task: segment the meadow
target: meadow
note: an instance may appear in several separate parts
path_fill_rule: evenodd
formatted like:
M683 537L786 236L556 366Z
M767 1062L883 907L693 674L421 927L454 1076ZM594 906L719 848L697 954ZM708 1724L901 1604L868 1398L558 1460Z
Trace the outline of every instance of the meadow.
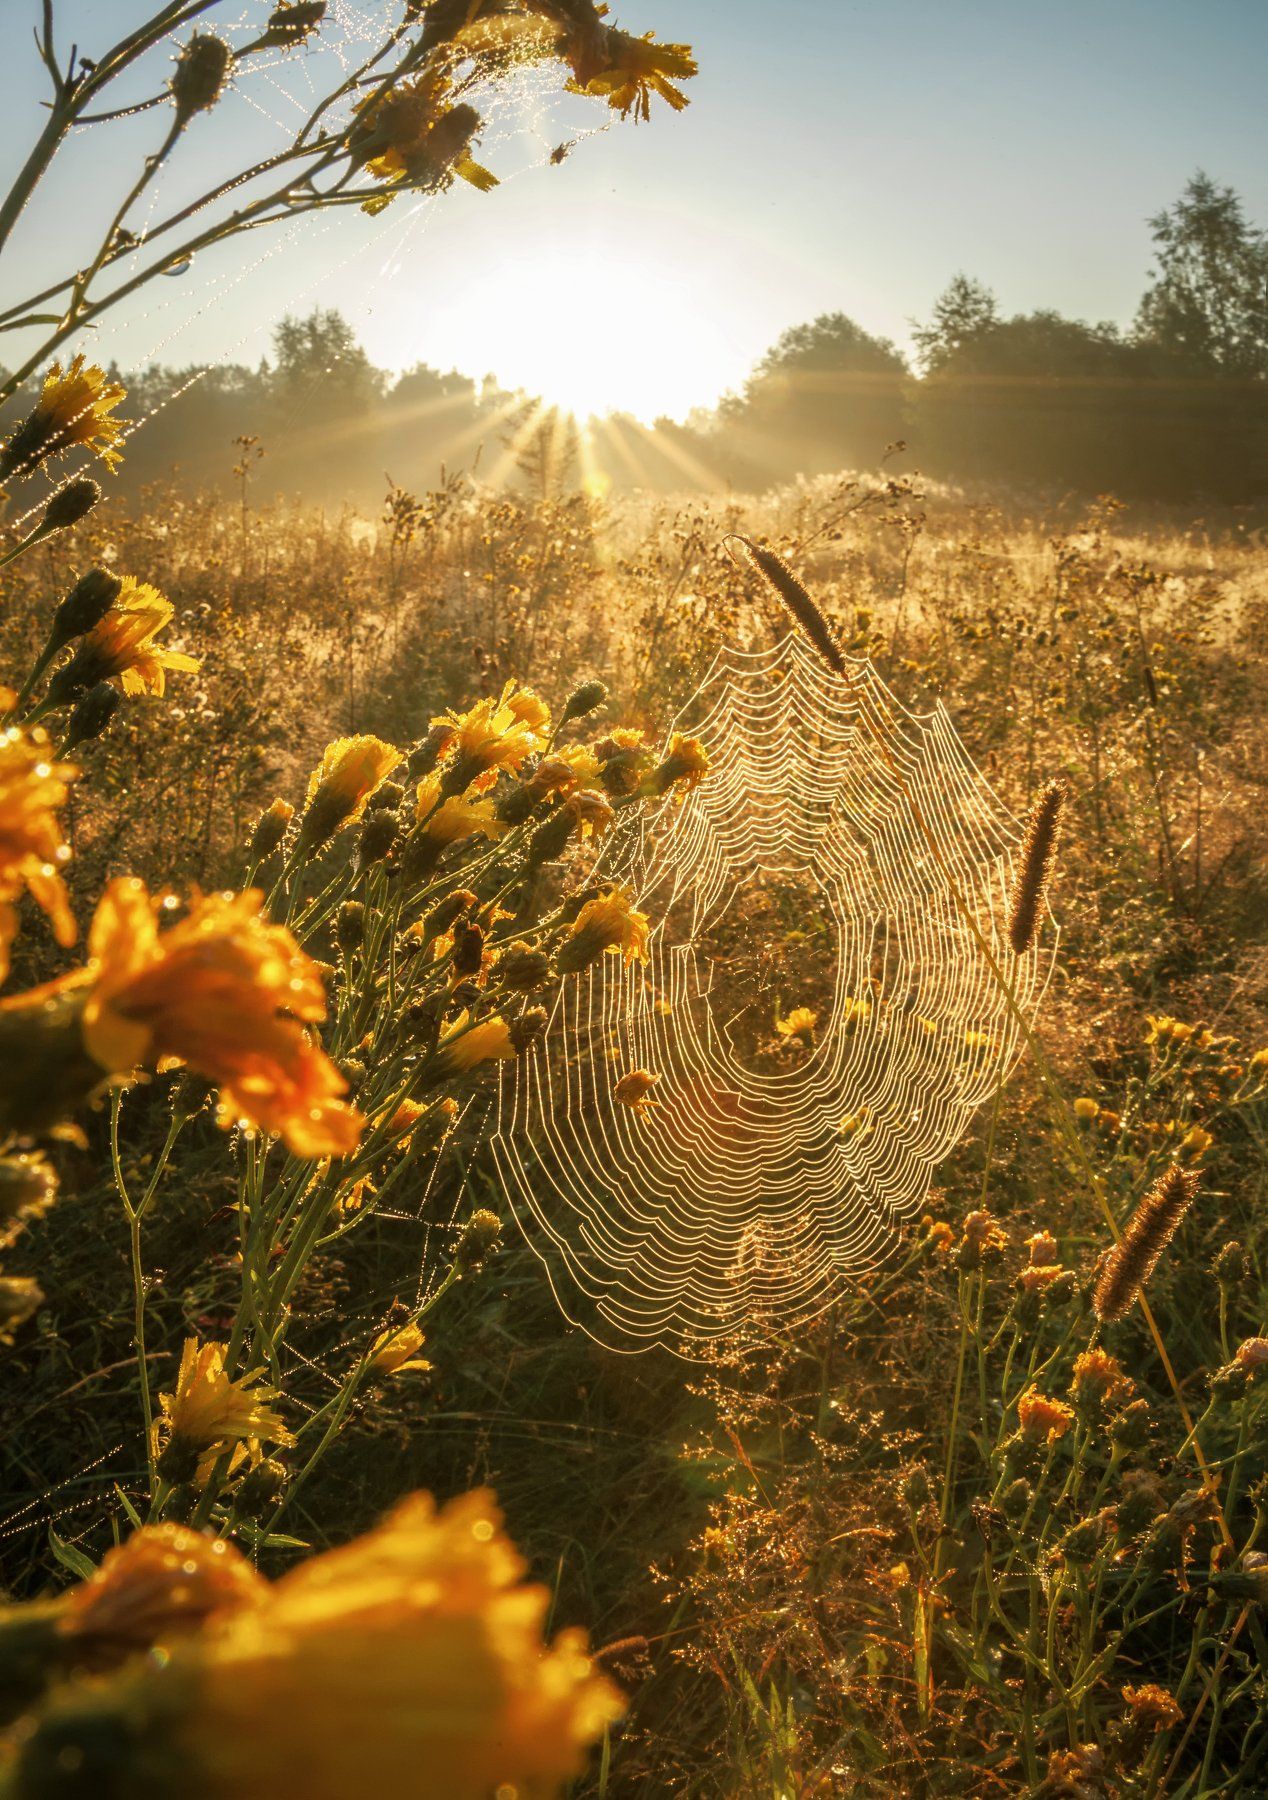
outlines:
M215 1515L270 1570L369 1528L398 1493L491 1487L548 1600L552 1625L581 1625L629 1705L576 1791L616 1794L1257 1794L1268 1784L1262 1692L1264 1179L1266 1054L1262 789L1268 572L1258 534L1236 517L1183 522L1100 503L1031 511L896 480L840 477L752 499L602 502L578 494L496 495L460 478L429 495L389 494L381 518L194 500L156 489L132 510L107 508L15 567L3 648L11 668L31 661L57 596L89 565L141 570L176 606L180 647L202 664L74 750L95 804L69 824L71 897L82 911L118 869L183 888L241 887L255 821L302 786L329 740L369 733L395 746L425 743L434 716L520 681L555 703L593 679L608 686L590 736L637 726L653 745L722 642L774 642L787 626L778 599L732 551L736 531L783 550L852 655L866 654L913 709L944 698L971 753L1018 814L1052 777L1070 796L1052 902L1063 936L1038 1035L1082 1138L1076 1155L1031 1057L938 1176L923 1219L849 1298L797 1333L763 1320L692 1366L659 1351L619 1358L566 1325L508 1213L473 1109L348 1212L345 1182L290 1294L287 1345L276 1364L290 1419L339 1420L320 1457L274 1450L265 1501L224 1487ZM231 1333L243 1288L241 1214L222 1139L198 1096L173 1154L168 1082L129 1092L112 1172L110 1104L85 1117L86 1140L55 1151L62 1191L6 1264L38 1278L44 1301L5 1354L4 1577L13 1596L44 1602L146 1513L145 1437L138 1431L136 1212L150 1389L171 1392L183 1342ZM1163 1170L1193 1170L1198 1192L1148 1288L1175 1388L1139 1312L1099 1325L1090 1295L1108 1236L1082 1158L1122 1224ZM337 841L305 942L327 946L351 851ZM349 1380L392 1319L427 1325L369 1379ZM163 1517L206 1519L206 1469L166 1488ZM15 972L33 979L48 953L36 932L14 944ZM375 1090L366 1059L336 1053L358 1103ZM495 1216L482 1255L458 1251L472 1212ZM803 936L791 918L767 948L788 968ZM453 1077L459 1097L491 1076L480 1065ZM449 852L478 869L484 839Z
M274 498L248 388L328 476L379 441L343 402L359 382L397 432L435 371L387 387L335 312L278 326L301 362L212 383L197 478L109 483L151 415L197 375L153 367L135 412L104 348L106 316L253 231L497 187L503 89L523 79L606 125L687 106L691 47L624 30L595 0L411 0L381 10L282 0L207 25L216 0L174 0L85 57L48 0L35 21L46 107L0 211L13 365L0 370L0 1380L0 1797L4 1800L348 1800L364 1794L455 1800L1005 1796L1106 1800L1268 1795L1268 1495L1266 1270L1268 574L1259 468L1264 242L1233 192L1199 175L1153 227L1160 263L1131 336L1038 313L1005 321L982 285L957 277L939 305L920 376L841 314L785 334L737 406L762 444L804 368L823 430L801 468L834 461L851 387L817 381L823 353L880 357L895 406L944 402L948 443L993 393L977 361L1075 355L1089 441L1127 405L1101 368L1130 364L1185 478L1150 487L1130 432L1115 453L1143 478L1130 503L1060 487L932 482L880 431L874 467L708 491L613 493L563 414L484 384L479 403L505 454L386 488L379 508ZM538 1083L538 1124L617 1117L622 1144L708 1118L718 1169L647 1157L632 1239L579 1205L586 1254L628 1250L653 1316L660 1274L680 1253L696 1279L695 1332L658 1325L640 1346L574 1325L557 1299L560 1248L551 1184L545 1132L518 1131L518 1208L496 1096ZM836 1190L788 1196L788 1160L758 1161L739 1099L627 1055L633 1010L666 1047L693 1032L657 959L697 896L639 876L704 817L688 878L730 831L757 848L700 943L714 1011L767 1091L786 1096L825 1044L866 1100L812 1126ZM852 850L858 890L761 855L788 776L734 693L721 725L684 713L720 652L769 652L778 691L829 678L854 712L786 708L779 755L836 789L808 800ZM719 1249L691 1211L696 1176L721 1184L760 1171L755 1215ZM988 464L1070 398L1053 368L1018 383ZM53 161L86 132L104 153L77 206L37 217ZM875 703L877 680L945 746L952 728L994 796ZM1197 516L1218 470L1187 427L1191 398L1238 479ZM273 137L218 127L255 82ZM173 193L164 177L200 133L206 153ZM843 1194L886 1245L842 1229ZM134 168L108 154L140 122ZM585 1033L558 1027L597 992Z

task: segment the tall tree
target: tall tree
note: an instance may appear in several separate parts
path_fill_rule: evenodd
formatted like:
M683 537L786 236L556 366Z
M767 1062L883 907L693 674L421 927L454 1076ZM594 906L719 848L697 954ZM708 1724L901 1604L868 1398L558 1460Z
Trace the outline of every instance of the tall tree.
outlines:
M923 370L928 374L936 373L968 346L977 344L1000 323L997 298L983 283L958 272L935 302L929 323L914 327L912 335Z
M1156 247L1156 267L1136 318L1138 339L1180 356L1196 369L1240 377L1268 376L1268 236L1248 221L1239 195L1199 171L1192 177L1178 201L1149 221Z

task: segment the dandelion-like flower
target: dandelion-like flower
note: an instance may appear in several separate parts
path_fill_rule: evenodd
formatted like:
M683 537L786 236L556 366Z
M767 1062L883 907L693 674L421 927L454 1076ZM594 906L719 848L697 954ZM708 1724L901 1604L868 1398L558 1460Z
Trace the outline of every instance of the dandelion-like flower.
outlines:
M299 832L299 847L308 850L319 849L340 829L360 820L372 795L402 759L398 749L375 736L367 734L340 738L328 745L317 767L310 776Z
M126 421L113 417L114 410L125 396L125 388L109 380L102 368L87 362L81 352L63 370L60 363L54 363L46 374L37 404L0 454L0 481L78 445L90 447L111 470L121 461L121 453L114 447L124 439Z
M1023 1437L1033 1442L1046 1441L1050 1446L1065 1436L1074 1421L1074 1412L1068 1405L1057 1399L1046 1396L1031 1387L1017 1401L1018 1418Z
M583 68L584 79L576 78L567 84L572 92L603 99L624 118L633 110L636 119L649 120L652 94L657 95L677 112L689 105L688 97L675 84L696 74L697 66L689 45L680 43L657 43L650 32L639 37L611 27L604 38L605 66L595 73Z
M209 1451L220 1452L251 1439L264 1439L280 1444L291 1444L294 1438L271 1402L278 1398L277 1389L261 1384L264 1371L257 1369L235 1378L225 1370L226 1344L189 1338L185 1342L174 1392L158 1396L163 1424L168 1440L159 1464L176 1480L188 1479L200 1456Z
M566 973L587 967L605 952L619 953L626 963L635 960L646 961L649 923L646 915L634 908L629 894L621 886L614 886L607 893L589 901L581 908L557 959L559 970Z
M508 827L495 816L493 800L485 798L472 799L456 794L441 799L441 778L430 775L418 785L415 814L420 834L430 844L443 848L478 834L492 840L502 836Z
M216 1621L195 1640L175 1646L167 1663L145 1673L133 1693L134 1705L151 1706L154 1729L201 1791L252 1800L302 1793L307 1800L344 1800L352 1793L444 1795L446 1800L484 1800L494 1792L547 1795L581 1770L586 1748L621 1711L618 1693L590 1662L583 1633L570 1629L547 1641L548 1589L521 1584L525 1567L502 1531L500 1516L488 1493L473 1493L437 1511L428 1495L403 1500L380 1527L348 1545L311 1558L273 1584L264 1605Z
M17 900L27 891L49 920L58 942L67 947L75 941L76 930L60 868L70 859L58 813L78 772L72 765L54 760L44 732L12 727L0 734L0 983L8 976L10 946L18 928Z
M809 1042L812 1038L818 1019L817 1013L807 1006L793 1007L785 1016L775 1018L775 1031L784 1039Z
M118 1660L202 1627L212 1617L258 1604L269 1592L268 1585L232 1543L170 1522L141 1527L108 1552L94 1575L71 1590L57 1625L60 1636L95 1665Z
M424 1333L415 1321L410 1321L402 1325L387 1328L377 1336L367 1359L368 1366L375 1374L394 1375L402 1371L429 1371L433 1364L418 1355L425 1342Z
M196 657L159 647L157 639L173 620L175 607L153 586L125 575L119 592L105 613L79 643L70 662L57 674L50 692L58 701L70 699L106 681L128 696L164 695L166 671L196 673L202 665Z
M464 713L451 711L432 719L433 728L447 726L453 730L454 761L443 778L444 793L459 794L477 780L495 770L517 771L527 757L544 750L549 726L549 710L530 690L518 690L514 682L507 682L498 698L486 697Z
M432 1072L434 1079L442 1080L453 1074L464 1073L484 1062L511 1060L517 1053L505 1020L497 1014L473 1024L469 1023L469 1014L464 1010L440 1037L436 1060Z
M280 1135L295 1154L312 1157L341 1156L356 1146L363 1120L342 1098L347 1084L306 1028L325 1018L325 997L318 969L286 928L267 922L259 890L200 898L182 921L160 935L151 898L140 880L119 878L106 887L91 928L89 986L82 1017L83 1038L90 1055L108 1073L125 1073L140 1066L186 1066L220 1087L218 1119L225 1127L237 1120Z

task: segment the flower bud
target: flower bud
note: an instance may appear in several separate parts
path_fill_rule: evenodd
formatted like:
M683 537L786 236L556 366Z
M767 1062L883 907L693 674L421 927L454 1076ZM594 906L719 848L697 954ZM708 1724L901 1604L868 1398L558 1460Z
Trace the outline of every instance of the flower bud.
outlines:
M342 951L350 955L362 946L365 935L365 906L359 901L347 901L341 905L336 916L335 931L337 943Z
M367 814L377 810L395 810L403 800L406 792L404 785L392 780L384 780L370 796L366 804Z
M1017 1520L1023 1518L1034 1498L1034 1491L1030 1482L1025 1477L1016 1477L1005 1489L1001 1497L1001 1508L1008 1519Z
M536 1007L528 1009L508 1022L508 1033L511 1043L517 1054L521 1053L544 1032L548 1021L548 1016L544 1008Z
M367 813L358 844L357 867L362 871L386 860L394 847L399 831L399 825L394 813L390 811L376 810Z
M488 1209L479 1209L466 1220L457 1245L454 1258L455 1267L462 1273L479 1266L498 1243L501 1233L501 1220Z
M97 505L103 494L98 482L88 477L79 477L67 483L53 494L48 501L39 529L41 536L49 535L77 524Z
M593 712L604 703L609 693L606 684L596 679L581 683L566 700L560 719L561 725Z
M274 1504L287 1483L288 1472L284 1464L274 1458L264 1458L243 1476L235 1495L235 1510L248 1517L258 1518Z
M294 814L294 806L279 797L263 812L255 827L248 845L248 856L250 861L259 862L271 855L280 845Z
M484 932L478 923L465 919L458 919L453 926L453 939L452 968L458 976L473 976L479 974L483 964L484 948Z
M122 579L99 566L82 575L60 604L54 616L52 638L58 648L93 629L104 617L122 590Z
M228 45L214 33L196 30L179 54L169 86L174 99L178 123L183 126L198 112L210 110L220 98L232 61L232 53Z
M327 9L327 0L280 0L271 13L262 37L254 47L290 48L302 43L320 26Z
M528 843L527 858L530 867L535 867L558 858L566 847L575 822L573 816L561 806L533 831Z
M406 761L407 772L411 780L416 781L432 772L455 738L456 732L454 727L444 724L433 725L426 735L409 752Z
M450 930L454 923L460 916L478 903L478 896L469 889L456 889L446 896L424 917L424 940L430 940Z
M505 986L515 991L528 993L541 986L549 977L551 966L550 958L542 951L523 945L512 945L497 964L497 971Z
M1213 1262L1213 1272L1220 1286L1230 1288L1240 1283L1245 1277L1247 1269L1247 1258L1243 1247L1237 1240L1230 1240L1221 1248Z
M98 683L81 696L72 710L68 721L64 752L69 752L81 743L94 740L106 731L121 703L121 694L108 680Z

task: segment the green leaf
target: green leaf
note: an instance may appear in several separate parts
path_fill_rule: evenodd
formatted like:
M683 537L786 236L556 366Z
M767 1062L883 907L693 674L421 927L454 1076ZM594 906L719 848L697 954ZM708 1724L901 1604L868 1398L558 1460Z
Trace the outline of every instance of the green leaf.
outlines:
M96 1573L96 1566L86 1554L60 1537L50 1524L48 1531L49 1546L56 1560L62 1567L81 1580L87 1580Z

